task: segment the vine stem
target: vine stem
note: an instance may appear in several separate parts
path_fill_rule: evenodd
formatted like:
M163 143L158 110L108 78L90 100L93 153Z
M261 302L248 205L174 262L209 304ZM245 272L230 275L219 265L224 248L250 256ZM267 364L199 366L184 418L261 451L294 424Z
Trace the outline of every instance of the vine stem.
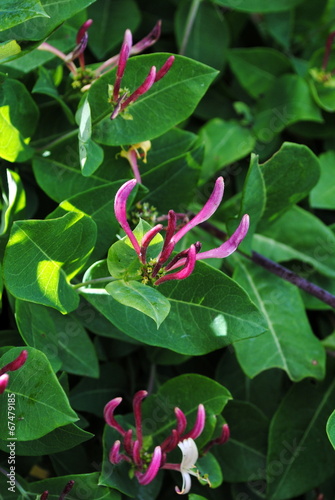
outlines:
M300 276L281 265L254 251L249 255L239 250L237 250L241 255L279 277L293 284L304 291L320 300L335 309L335 296L313 283ZM205 222L199 225L207 232L215 236L224 242L227 236L226 233L217 228L210 223Z
M186 49L189 39L194 23L200 4L202 0L193 0L187 17L185 29L179 52L181 56L185 53Z

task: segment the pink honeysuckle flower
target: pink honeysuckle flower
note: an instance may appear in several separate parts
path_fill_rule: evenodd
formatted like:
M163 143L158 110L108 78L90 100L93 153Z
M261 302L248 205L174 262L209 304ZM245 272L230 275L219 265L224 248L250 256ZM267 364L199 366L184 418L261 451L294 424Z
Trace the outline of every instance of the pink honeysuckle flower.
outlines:
M181 491L176 487L177 494L185 494L189 492L191 485L190 474L210 484L209 479L200 475L199 471L195 470L195 464L198 458L199 454L195 440L202 434L205 424L206 414L204 405L200 404L198 406L196 419L193 427L190 431L185 433L187 425L187 419L183 411L176 407L174 411L176 418L176 427L171 431L169 436L159 445L155 447L152 454L147 451L143 437L141 404L143 400L147 395L147 391L138 391L133 398L133 405L136 439L132 441L132 430L125 431L121 425L117 422L114 416L114 411L121 402L121 398L115 398L106 405L104 413L106 423L120 433L123 440L116 440L109 451L109 460L112 464L116 465L123 461L128 462L134 469L135 476L141 485L147 485L156 477L160 469L168 469L181 472L183 479L183 485ZM181 464L167 463L167 454L178 446L181 450L183 455ZM229 437L229 429L226 423L223 432L225 436L224 440L220 437L211 441L204 448L205 452L215 444L223 444ZM119 452L122 446L124 452Z
M22 367L26 361L28 356L28 351L26 350L22 350L18 357L0 369L0 394L2 394L5 390L8 384L9 379L9 375L6 373L10 371L15 371Z
M70 480L66 485L62 492L58 498L58 500L65 500L65 499L68 494L72 489L74 485L75 481L74 480ZM44 491L41 495L40 500L47 500L49 497L49 493L48 491Z
M196 242L187 249L180 252L170 260L171 255L177 243L193 228L209 219L214 213L221 203L224 191L224 179L220 177L216 180L214 188L208 200L200 211L182 227L177 230L177 223L178 215L171 209L167 215L168 222L161 252L154 261L146 262L147 249L151 241L161 231L161 224L157 225L144 235L142 240L138 242L127 221L126 207L128 198L137 183L136 179L129 180L120 188L115 197L114 209L116 218L129 239L142 265L143 276L149 276L153 284L158 285L170 280L179 280L187 278L193 272L197 260L212 258L225 258L233 253L246 235L249 227L249 217L246 213L242 218L240 224L230 238L218 247L208 251L201 252L201 242Z

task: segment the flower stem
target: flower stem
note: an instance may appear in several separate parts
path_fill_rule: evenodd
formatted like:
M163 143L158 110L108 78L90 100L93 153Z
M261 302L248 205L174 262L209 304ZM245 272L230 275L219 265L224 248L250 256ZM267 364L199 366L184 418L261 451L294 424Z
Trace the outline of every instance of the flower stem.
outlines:
M182 55L185 53L186 49L189 39L195 20L200 4L201 0L193 0L187 17L186 24L181 44L179 53Z
M249 255L239 250L237 250L241 255L281 278L293 284L302 290L317 298L328 305L335 309L335 296L313 283L300 276L281 265L254 251ZM227 235L210 223L205 222L199 225L207 232L215 236L223 241L226 239Z
M79 283L79 284L72 285L73 289L77 289L90 284L100 283L107 282L115 281L117 279L110 276L108 277L98 278L94 279Z

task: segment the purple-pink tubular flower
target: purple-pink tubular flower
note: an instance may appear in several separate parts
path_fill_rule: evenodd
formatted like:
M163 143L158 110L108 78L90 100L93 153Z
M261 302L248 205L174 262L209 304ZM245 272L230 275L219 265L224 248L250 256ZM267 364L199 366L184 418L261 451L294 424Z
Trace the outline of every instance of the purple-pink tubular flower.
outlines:
M155 479L160 469L169 469L181 472L186 484L179 493L186 494L190 488L189 474L201 477L199 472L192 472L191 468L195 467L192 457L198 457L198 451L194 440L201 435L205 427L206 413L203 403L198 405L196 418L193 426L190 431L186 432L187 424L187 418L183 411L177 406L174 410L176 421L175 427L160 445L155 446L154 451L150 453L146 448L143 433L142 413L141 408L143 399L147 396L147 391L138 391L133 398L133 408L135 424L135 439L132 438L133 433L131 429L125 431L121 425L115 419L114 412L123 398L114 398L105 406L104 415L106 423L121 435L121 439L114 442L109 453L109 460L112 464L116 465L123 461L128 462L133 468L135 477L141 485L146 485ZM178 447L184 451L182 464L167 463L167 454ZM222 436L211 441L205 447L202 455L215 444L222 444L229 439L229 429L226 423L222 431ZM188 447L192 452L191 457L188 452ZM191 461L187 467L187 461Z
M65 499L68 494L72 489L75 483L75 481L74 480L70 480L66 485L62 492L58 498L58 500L65 500ZM44 491L41 495L40 500L47 500L49 497L49 493L48 491Z
M9 379L9 375L6 373L10 371L15 371L22 367L26 361L28 356L28 351L26 350L22 350L18 357L0 369L0 394L2 394L5 390L8 384Z
M137 183L135 179L128 181L120 188L115 197L114 209L116 218L128 237L143 266L143 275L148 276L148 267L150 270L150 278L156 286L170 280L179 280L187 278L193 272L197 260L212 258L225 258L235 251L246 235L249 227L249 216L245 214L235 232L222 244L218 247L201 253L201 242L196 242L187 249L180 252L171 259L171 256L176 244L192 229L210 218L218 208L222 200L224 191L224 183L223 178L219 177L209 198L201 210L181 228L177 229L178 214L170 210L167 217L168 222L161 252L154 261L146 262L146 255L148 247L153 238L161 231L160 223L143 236L141 242L137 240L127 221L126 207L128 198Z

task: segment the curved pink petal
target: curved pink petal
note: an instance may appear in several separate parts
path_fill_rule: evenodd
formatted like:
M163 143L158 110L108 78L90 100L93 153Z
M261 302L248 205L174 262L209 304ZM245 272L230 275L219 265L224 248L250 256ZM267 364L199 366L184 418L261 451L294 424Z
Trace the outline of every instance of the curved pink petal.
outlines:
M246 213L243 217L238 227L230 238L220 246L214 249L207 251L198 253L196 257L197 260L208 258L224 258L230 255L235 251L246 235L249 228L249 217Z
M224 191L224 181L222 177L219 177L216 181L214 188L208 200L204 206L196 216L192 219L182 228L177 232L173 238L174 243L176 243L189 231L196 226L205 221L212 216L217 209L220 204L221 203Z
M135 474L138 480L141 485L146 485L150 483L156 476L160 468L162 454L160 446L156 446L150 463L145 473L137 472Z
M146 78L142 84L122 103L121 107L121 111L125 109L129 104L135 102L138 98L149 90L155 81L156 75L156 67L152 66Z
M114 413L115 408L121 403L122 399L121 397L118 397L113 399L108 403L107 403L104 409L104 418L107 424L111 427L117 430L123 437L126 433L126 432L120 424L115 420Z
M146 255L147 249L150 243L157 234L163 229L163 225L162 224L158 224L149 230L143 237L141 241L140 252L140 258L143 265L146 261Z
M174 273L167 274L160 278L155 282L155 286L160 284L170 280L179 280L187 278L193 271L195 266L196 260L196 249L195 245L191 245L189 249L188 254L186 258L186 263L184 267L180 270Z
M183 440L186 439L190 438L195 439L200 436L204 428L205 424L205 417L206 417L204 405L203 404L199 404L197 414L196 421L192 430L188 432L185 436L182 437Z
M113 91L113 101L116 102L119 96L119 94L121 83L129 56L132 45L132 33L128 28L125 32L122 46L120 52L117 70L116 74L116 78Z
M128 198L132 190L133 190L137 183L136 179L133 179L123 184L116 194L114 204L114 208L115 216L119 223L122 228L125 232L132 244L137 254L140 256L140 246L128 223L127 218L126 206Z
M1 375L0 378L0 394L2 394L5 390L8 384L9 379L9 375L5 373L6 374Z
M143 399L148 395L147 391L143 390L139 390L134 396L133 401L133 409L135 421L136 433L137 441L138 439L140 449L141 450L143 437L142 436L142 421L141 404Z
M23 366L27 359L28 355L28 351L26 350L22 350L20 354L11 362L7 364L3 367L0 370L0 375L1 375L6 372L11 371L15 371L21 367Z
M155 83L156 82L163 78L170 69L172 66L175 59L175 57L174 56L170 56L163 65L157 72L155 79Z

